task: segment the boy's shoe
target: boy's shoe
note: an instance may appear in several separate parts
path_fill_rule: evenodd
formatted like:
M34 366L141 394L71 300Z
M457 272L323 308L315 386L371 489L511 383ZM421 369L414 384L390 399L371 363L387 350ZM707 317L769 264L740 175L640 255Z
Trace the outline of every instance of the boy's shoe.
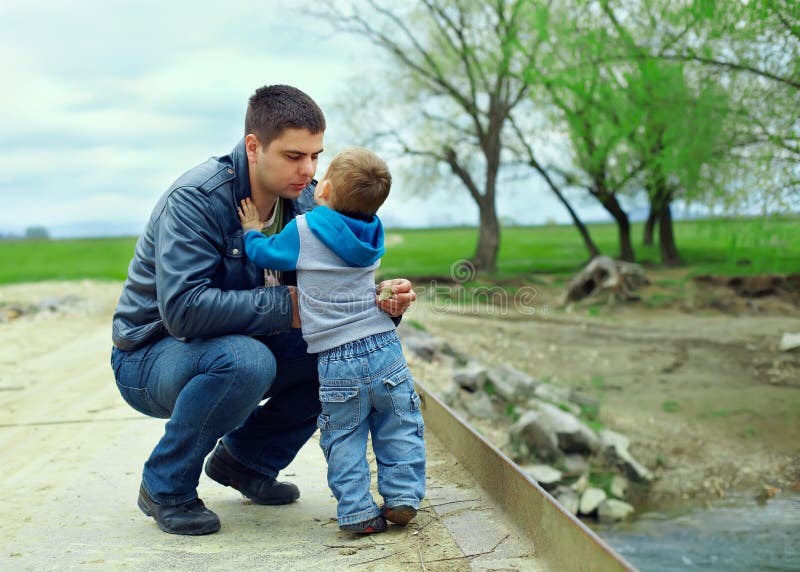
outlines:
M216 514L205 507L203 501L197 498L179 505L166 505L158 503L148 494L142 484L139 493L138 506L145 515L153 517L160 529L165 532L173 534L190 535L202 535L214 533L220 530L220 521Z
M406 525L416 516L417 510L410 506L406 505L400 505L396 507L391 507L384 506L382 509L382 515L386 520L399 525Z
M340 525L340 530L362 534L380 533L386 531L387 527L387 523L383 516L380 515L365 521L344 525Z
M262 505L279 505L286 504L296 501L300 495L299 489L292 483L277 481L250 469L239 462L225 449L224 445L220 441L205 464L205 473L212 479L223 485L232 487L240 492L254 503Z

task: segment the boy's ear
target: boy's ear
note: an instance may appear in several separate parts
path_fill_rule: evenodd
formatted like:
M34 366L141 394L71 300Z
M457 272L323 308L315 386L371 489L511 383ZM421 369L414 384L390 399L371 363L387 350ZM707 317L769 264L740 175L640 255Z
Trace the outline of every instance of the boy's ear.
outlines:
M331 187L330 181L325 179L319 183L316 188L316 197L327 200L329 199Z

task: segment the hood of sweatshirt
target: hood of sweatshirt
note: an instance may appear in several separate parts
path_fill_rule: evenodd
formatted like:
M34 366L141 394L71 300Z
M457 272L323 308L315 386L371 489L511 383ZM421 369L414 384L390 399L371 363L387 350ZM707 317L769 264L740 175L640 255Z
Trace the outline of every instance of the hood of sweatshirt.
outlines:
M370 266L384 254L384 236L382 224L377 215L372 215L369 220L356 219L335 211L326 206L319 206L305 214L308 226L315 236L336 254L351 266L358 267Z

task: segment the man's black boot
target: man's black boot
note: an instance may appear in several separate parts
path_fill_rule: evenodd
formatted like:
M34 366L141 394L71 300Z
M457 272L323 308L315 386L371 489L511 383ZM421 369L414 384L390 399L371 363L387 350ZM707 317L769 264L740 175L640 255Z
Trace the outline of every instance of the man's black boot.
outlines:
M205 464L205 473L212 479L223 485L235 488L254 503L264 505L278 505L287 504L295 501L300 497L299 489L293 484L285 482L279 482L274 479L261 474L248 468L232 457L220 441Z
M171 534L194 535L203 535L217 532L220 528L220 521L217 515L205 507L203 501L199 499L194 499L183 504L171 506L157 503L147 492L141 484L138 499L138 506L146 516L152 516L161 530Z

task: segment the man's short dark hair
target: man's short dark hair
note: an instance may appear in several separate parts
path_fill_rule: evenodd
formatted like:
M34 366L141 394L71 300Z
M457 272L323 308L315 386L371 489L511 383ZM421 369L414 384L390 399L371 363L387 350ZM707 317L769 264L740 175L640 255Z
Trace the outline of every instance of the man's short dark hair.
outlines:
M263 145L267 146L274 140L280 137L285 129L305 129L314 134L324 133L326 126L325 118L319 106L307 94L296 88L285 85L271 85L258 88L249 100L245 122L245 135L253 133Z

